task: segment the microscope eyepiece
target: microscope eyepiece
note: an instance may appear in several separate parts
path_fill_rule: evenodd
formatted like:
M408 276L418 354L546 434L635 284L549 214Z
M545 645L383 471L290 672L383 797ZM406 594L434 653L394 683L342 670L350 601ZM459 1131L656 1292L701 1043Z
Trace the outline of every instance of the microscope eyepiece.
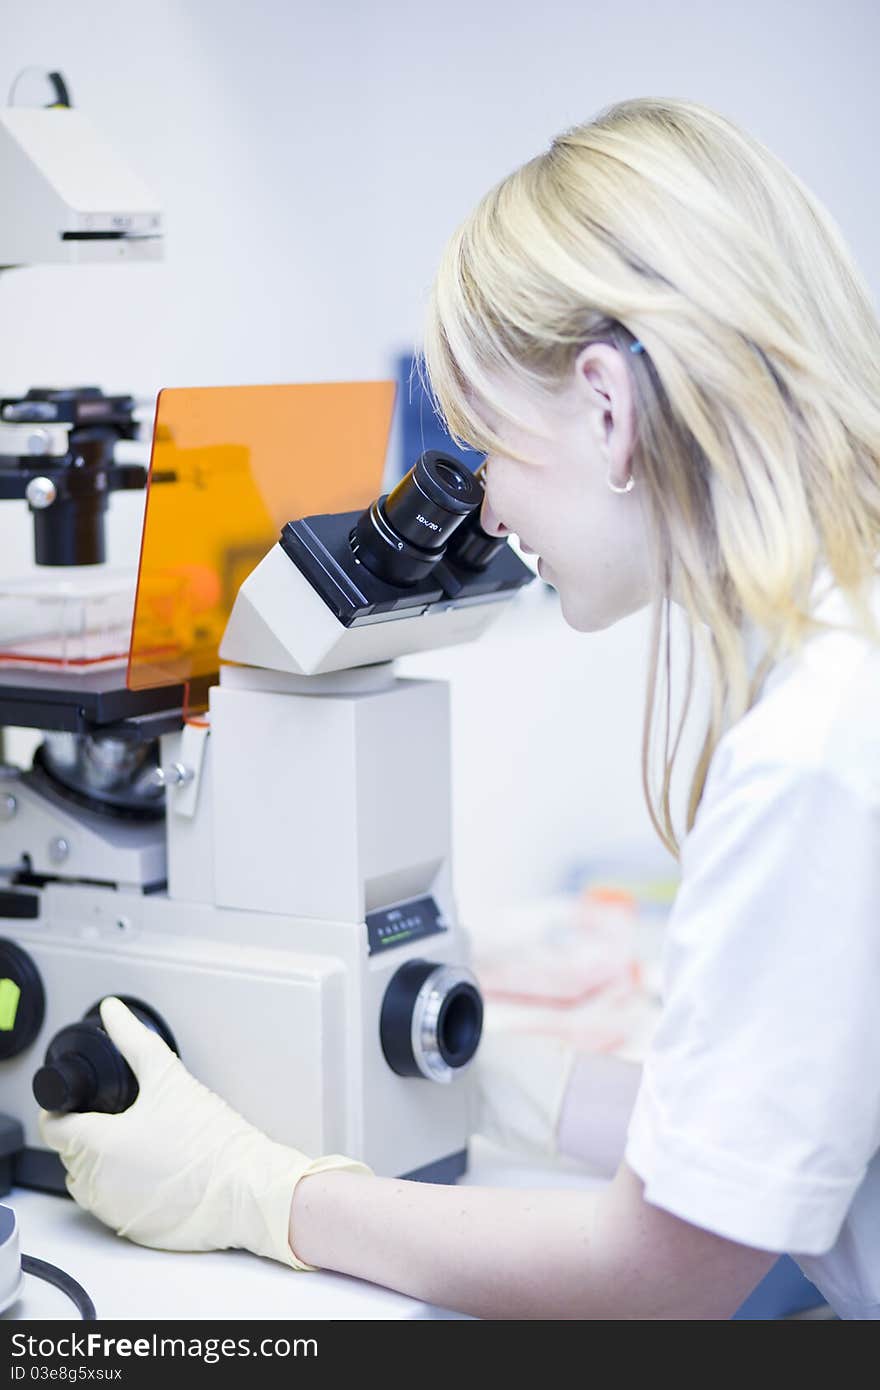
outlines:
M484 571L495 557L507 544L505 536L491 535L484 530L481 523L481 507L476 507L457 530L447 552L447 562L462 569L476 573ZM485 465L481 465L473 475L483 491L485 487Z
M437 451L426 451L389 494L382 496L361 515L351 533L350 541L355 558L376 576L394 585L411 585L426 577L444 555L447 542L457 527L481 505L483 494L481 485L471 472L456 460Z
M435 462L434 472L451 491L462 494L468 491L468 482L461 469L444 460Z

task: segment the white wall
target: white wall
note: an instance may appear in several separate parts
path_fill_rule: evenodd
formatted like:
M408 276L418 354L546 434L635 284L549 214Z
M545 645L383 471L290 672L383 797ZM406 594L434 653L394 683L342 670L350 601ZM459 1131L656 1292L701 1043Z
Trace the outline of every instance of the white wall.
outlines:
M160 196L167 218L167 260L157 267L32 269L0 278L0 387L80 382L145 393L169 385L363 378L387 375L393 352L416 337L434 264L446 236L490 183L540 149L557 130L629 95L678 95L708 102L743 124L777 151L830 205L872 283L878 282L878 195L873 156L880 104L875 73L880 11L873 0L742 0L736 8L694 0L632 0L620 5L463 0L418 6L393 0L369 4L209 0L21 1L6 6L0 60L0 94L27 63L63 70L76 103L90 113ZM455 673L457 714L456 777L461 895L471 909L554 883L571 859L653 847L636 774L645 624L640 617L592 640L563 630L551 606L529 608L475 652L422 662ZM18 504L0 507L0 574L19 567L30 540ZM137 509L130 498L118 503L110 537L113 559L130 553Z

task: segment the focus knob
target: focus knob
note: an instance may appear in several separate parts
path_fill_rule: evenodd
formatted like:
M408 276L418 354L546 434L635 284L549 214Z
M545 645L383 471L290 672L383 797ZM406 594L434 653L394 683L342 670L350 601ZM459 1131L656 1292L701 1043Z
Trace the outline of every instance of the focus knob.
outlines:
M99 1089L98 1077L90 1062L82 1055L74 1053L59 1057L57 1061L38 1070L33 1080L33 1092L42 1108L50 1111L66 1113L94 1109L91 1101Z
M92 1111L119 1113L129 1108L138 1095L137 1081L131 1069L102 1026L97 1003L87 1013L82 1020L61 1029L49 1043L43 1065L33 1078L33 1094L42 1109L63 1113ZM158 1014L141 1001L125 996L118 996L145 1026L158 1033L173 1051L178 1051L172 1034Z

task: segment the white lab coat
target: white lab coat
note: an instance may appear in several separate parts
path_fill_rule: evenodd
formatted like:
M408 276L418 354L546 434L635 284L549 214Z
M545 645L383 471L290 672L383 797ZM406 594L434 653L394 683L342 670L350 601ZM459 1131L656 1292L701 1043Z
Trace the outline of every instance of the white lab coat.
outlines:
M664 1004L628 1130L626 1160L644 1182L647 1200L703 1228L757 1248L790 1253L842 1318L880 1318L880 670L880 648L851 632L813 635L800 653L775 667L756 706L725 735L715 751L696 823L683 844L681 887L669 922L664 961ZM834 591L818 607L819 616L838 622L849 617L842 595Z

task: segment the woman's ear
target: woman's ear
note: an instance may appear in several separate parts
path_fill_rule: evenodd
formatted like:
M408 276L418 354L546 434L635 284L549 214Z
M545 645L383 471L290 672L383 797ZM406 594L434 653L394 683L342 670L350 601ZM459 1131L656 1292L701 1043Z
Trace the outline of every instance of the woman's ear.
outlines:
M591 424L606 462L608 481L617 487L625 487L631 475L631 465L635 439L634 401L629 367L624 354L610 344L594 343L582 348L575 361L575 383L591 413Z

